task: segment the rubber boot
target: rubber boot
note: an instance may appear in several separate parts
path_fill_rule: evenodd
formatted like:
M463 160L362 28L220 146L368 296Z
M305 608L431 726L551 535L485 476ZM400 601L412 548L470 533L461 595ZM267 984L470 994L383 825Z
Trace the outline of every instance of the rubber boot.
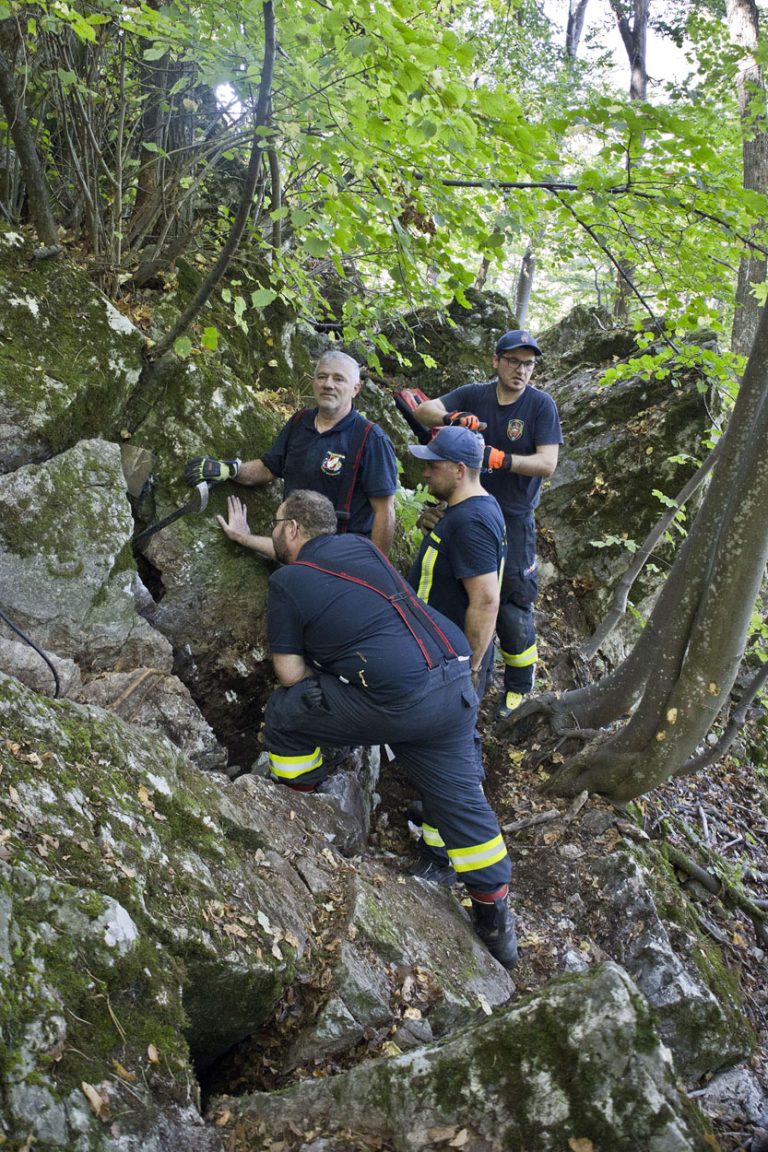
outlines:
M518 951L515 927L515 918L508 906L506 897L502 897L490 902L482 902L473 897L471 905L472 916L475 932L497 961L508 970L514 968L518 960Z

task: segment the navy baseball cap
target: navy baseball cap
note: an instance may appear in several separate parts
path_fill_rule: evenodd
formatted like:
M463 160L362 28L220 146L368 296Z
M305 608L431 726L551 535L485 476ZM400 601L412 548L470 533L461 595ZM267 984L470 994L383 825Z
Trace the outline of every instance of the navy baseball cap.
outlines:
M409 445L409 453L422 460L460 462L472 468L482 468L485 444L483 438L477 433L463 427L446 426L439 429L428 445Z
M541 351L531 333L526 330L513 330L506 333L498 340L495 350L497 356L503 352L513 350L519 348L529 348L538 356L542 354Z

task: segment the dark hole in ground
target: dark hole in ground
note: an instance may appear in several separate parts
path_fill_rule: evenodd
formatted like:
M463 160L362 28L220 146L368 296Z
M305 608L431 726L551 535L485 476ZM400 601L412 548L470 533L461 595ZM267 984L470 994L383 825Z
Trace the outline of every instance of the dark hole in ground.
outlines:
M262 750L260 735L265 705L274 684L267 669L264 675L239 676L209 669L202 675L192 657L177 651L174 657L173 672L188 688L195 702L219 741L229 752L229 768L239 767L243 772L249 770Z
M150 595L154 604L158 604L164 597L165 591L160 572L142 552L137 549L134 552L134 558L139 577ZM147 606L148 611L144 611L144 606L140 606L140 613L151 620L151 607Z

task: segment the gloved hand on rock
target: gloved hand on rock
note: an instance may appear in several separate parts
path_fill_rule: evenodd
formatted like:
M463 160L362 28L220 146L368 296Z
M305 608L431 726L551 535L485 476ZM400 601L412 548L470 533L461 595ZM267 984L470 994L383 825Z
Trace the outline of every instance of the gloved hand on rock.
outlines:
M185 473L186 482L193 487L202 482L217 482L233 480L237 477L241 463L239 459L220 460L207 456L201 456L190 459L186 464Z

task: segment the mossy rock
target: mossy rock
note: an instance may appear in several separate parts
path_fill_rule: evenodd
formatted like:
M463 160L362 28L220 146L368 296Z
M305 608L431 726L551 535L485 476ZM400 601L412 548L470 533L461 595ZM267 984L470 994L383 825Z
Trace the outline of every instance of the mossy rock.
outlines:
M130 321L65 257L51 261L35 261L32 257L32 241L20 233L0 231L0 456L0 473L31 461L41 461L74 445L80 439L97 436L118 440L123 423L123 409L140 375L143 338Z

